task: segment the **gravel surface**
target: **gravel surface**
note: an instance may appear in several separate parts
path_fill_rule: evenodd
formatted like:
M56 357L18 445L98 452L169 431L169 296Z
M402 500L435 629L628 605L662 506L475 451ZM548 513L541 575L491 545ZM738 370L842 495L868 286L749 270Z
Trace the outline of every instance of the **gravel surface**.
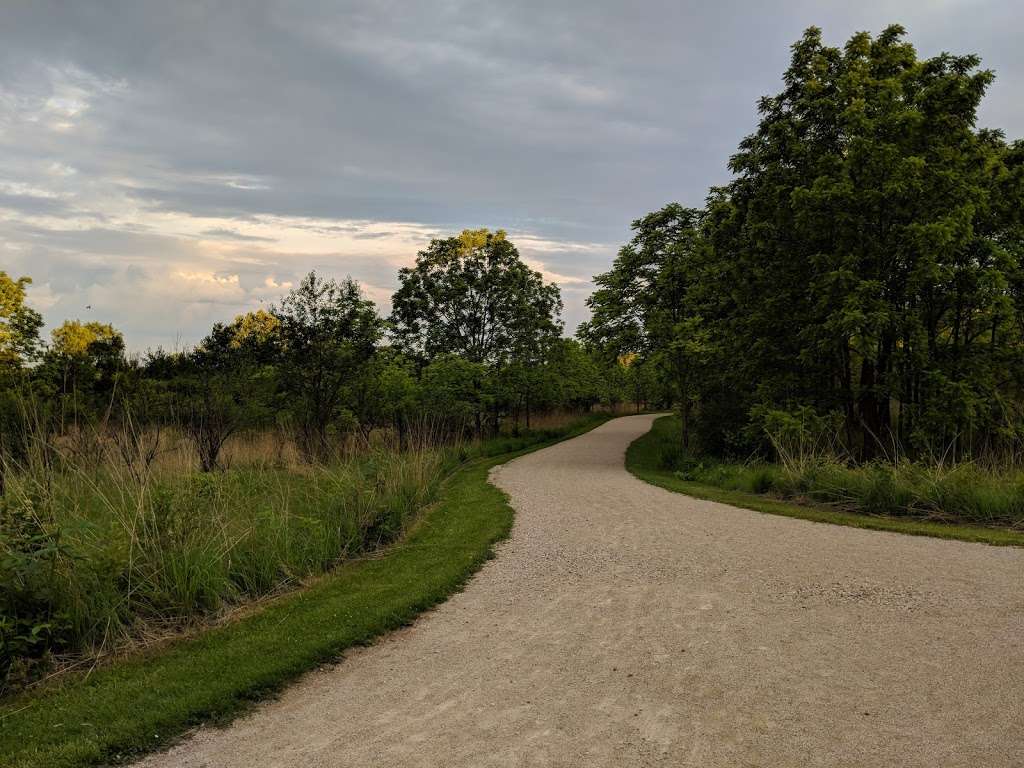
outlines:
M328 669L312 673L273 701L225 729L202 729L173 750L144 761L143 766L271 767L380 766L1024 766L1024 551L840 527L757 513L671 493L636 480L623 469L624 448L650 427L651 415L617 419L583 436L523 457L493 471L492 480L509 493L518 517L511 537L465 590L414 624Z

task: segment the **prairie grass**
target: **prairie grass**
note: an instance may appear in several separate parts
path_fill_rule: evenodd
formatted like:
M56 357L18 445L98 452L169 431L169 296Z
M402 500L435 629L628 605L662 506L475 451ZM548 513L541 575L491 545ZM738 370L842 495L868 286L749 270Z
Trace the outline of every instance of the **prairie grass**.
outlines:
M392 435L381 433L348 437L322 466L306 463L284 433L264 432L238 436L225 447L224 471L201 473L193 447L172 429L99 436L66 434L57 440L35 443L22 464L7 473L6 493L0 498L0 647L0 691L25 686L53 667L60 669L157 642L226 615L254 601L294 588L346 561L369 554L397 540L436 497L441 483L459 464L473 458L507 454L562 436L572 427L602 419L576 416L548 420L546 428L482 441L429 445L424 439L399 452Z
M729 462L684 453L678 445L679 423L675 416L656 419L651 432L634 442L627 455L627 466L642 479L675 490L769 512L844 524L1003 544L1024 544L1024 473L1017 467L959 463L876 462L853 467L826 453L808 453L796 458L787 455L779 464L762 461Z
M319 466L297 464L296 456L266 437L234 445L231 468L222 472L198 473L185 445L164 435L152 440L161 447L138 462L131 456L88 463L52 444L30 451L28 460L7 475L6 491L0 501L0 591L5 615L0 622L0 688L27 683L55 658L59 662L101 656L175 632L253 600L292 587L345 561L382 547L399 537L420 510L434 500L439 485L460 459L457 447L420 448L403 452L371 447Z

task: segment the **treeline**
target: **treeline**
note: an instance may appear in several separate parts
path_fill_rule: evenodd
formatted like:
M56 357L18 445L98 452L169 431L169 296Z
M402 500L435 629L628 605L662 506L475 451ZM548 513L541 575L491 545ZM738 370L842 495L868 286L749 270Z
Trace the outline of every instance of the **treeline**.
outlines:
M69 321L52 331L50 343L41 341L42 318L24 303L29 280L0 273L0 463L6 469L24 460L29 441L61 436L63 447L86 461L104 437L134 443L123 448L129 464L153 451L161 427L176 426L193 443L201 470L220 468L226 440L247 430L273 429L288 437L307 461L322 462L354 436L368 438L377 429L390 433L401 448L414 441L490 436L504 427L514 433L529 427L535 414L558 409L580 411L627 402L640 406L659 394L644 365L630 365L584 350L579 343L562 337L560 290L525 265L504 233L480 230L434 241L417 258L415 266L402 270L391 317L384 319L351 278L338 282L311 273L277 304L216 325L195 348L175 353L159 349L140 356L127 356L123 336L109 324Z
M682 443L712 453L742 455L767 448L768 436L799 445L827 440L832 448L858 460L896 456L951 458L1020 452L1024 422L1024 141L1008 142L1000 131L976 127L977 109L993 78L975 55L919 58L898 25L876 37L855 34L842 49L824 45L820 30L812 28L794 45L782 92L759 102L760 123L729 161L734 180L710 191L703 210L672 204L633 223L634 235L589 300L594 316L578 333L589 346L613 356L632 352L667 375L682 415Z

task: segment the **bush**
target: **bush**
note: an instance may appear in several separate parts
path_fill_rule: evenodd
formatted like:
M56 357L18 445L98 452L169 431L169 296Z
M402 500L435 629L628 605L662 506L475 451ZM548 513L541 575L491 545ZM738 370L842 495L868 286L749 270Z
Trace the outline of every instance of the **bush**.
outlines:
M671 471L683 471L683 466L686 455L681 446L675 443L661 446L660 453L659 464L660 468Z
M68 614L61 609L60 591L56 575L60 560L65 554L59 529L44 524L33 498L16 500L0 499L0 692L11 685L29 681L47 665L51 652L66 645L71 628Z

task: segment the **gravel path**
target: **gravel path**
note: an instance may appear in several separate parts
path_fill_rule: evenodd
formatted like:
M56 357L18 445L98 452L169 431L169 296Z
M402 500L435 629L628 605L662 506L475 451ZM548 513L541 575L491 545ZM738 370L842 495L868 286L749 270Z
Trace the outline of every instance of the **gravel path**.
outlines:
M624 448L649 428L653 416L619 418L581 437L526 456L494 470L493 480L509 493L518 515L512 537L465 590L409 628L297 683L280 698L223 730L204 729L173 750L145 761L144 766L274 767L367 766L1023 766L1024 754L1024 551L837 527L757 513L674 494L638 481L623 469Z

